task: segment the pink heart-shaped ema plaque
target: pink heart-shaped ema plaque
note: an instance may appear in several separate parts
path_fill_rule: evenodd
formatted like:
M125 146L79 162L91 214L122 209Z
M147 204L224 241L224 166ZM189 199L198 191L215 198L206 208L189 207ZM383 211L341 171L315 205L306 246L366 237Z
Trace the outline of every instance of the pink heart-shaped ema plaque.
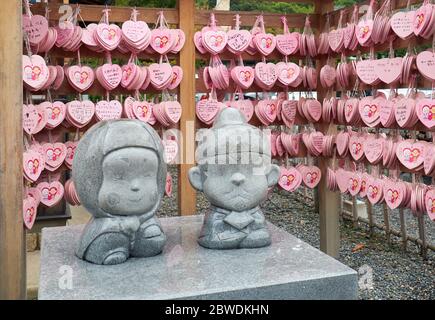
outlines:
M287 191L292 192L296 190L300 185L302 181L302 176L300 172L295 168L293 167L289 168L281 167L280 173L280 177L278 183L280 187Z
M340 28L338 29L337 29L329 31L328 38L329 45L333 51L337 52L337 50L341 48L343 46L344 42L344 29Z
M375 61L371 60L361 60L363 61L358 61L356 64L356 70L357 74L361 81L362 81L366 84L371 85L376 83L379 79L376 70L376 65Z
M361 177L359 173L355 172L348 174L349 178L348 187L348 191L352 196L356 196L359 192L361 187Z
M305 167L302 177L304 183L307 187L312 189L316 187L320 181L321 177L321 172L319 168L315 166L308 166L310 167Z
M172 48L176 39L174 36L174 34L170 32L170 29L154 29L151 33L151 40L150 44L153 50L162 55L168 53Z
M106 50L111 51L115 49L119 44L121 40L122 34L121 30L117 25L113 24L99 23L95 31L95 34L101 46L103 46Z
M421 99L417 101L416 105L416 109L417 115L419 119L423 125L430 129L435 126L435 100L431 99Z
M271 63L265 63L261 62L256 64L255 69L255 79L259 81L259 84L264 86L264 87L268 88L272 87L275 83L278 77L278 76L275 64Z
M116 100L106 101L102 100L104 101L99 101L95 106L95 114L99 120L103 121L107 120L111 120L120 119L122 114L122 106L120 102Z
M37 212L37 201L32 197L27 197L27 198L23 200L23 220L25 225L28 230L31 230L34 224L36 218Z
M435 54L431 51L423 51L418 54L417 57L416 61L417 67L420 73L425 77L433 81L435 81Z
M403 58L398 57L396 58L387 58L375 60L375 67L376 73L379 79L385 83L390 84L399 80L402 70L403 62Z
M398 99L395 106L395 117L396 121L400 127L403 127L409 123L411 117L413 117L415 102L415 100L410 98L401 98L403 99Z
M65 159L67 154L67 150L65 145L62 143L46 143L42 145L44 151L46 168L53 172L55 170L63 163ZM53 171L49 169L54 169Z
M317 100L313 99L310 99L306 101L305 105L307 109L308 113L316 122L320 120L322 113L322 107L321 103Z
M172 187L173 183L172 182L172 178L170 174L168 172L167 174L165 188L165 194L169 197L171 197L172 193Z
M46 38L49 28L48 21L44 16L38 15L33 15L30 17L27 15L23 15L22 20L22 24L23 34L27 33L30 44L34 45L38 45L40 42Z
M166 163L173 163L173 161L177 158L178 152L178 144L176 141L172 140L164 140L162 142L164 149L164 158Z
M227 44L227 36L226 32L222 31L214 30L209 30L202 33L202 41L204 46L210 53L215 54L222 52Z
M369 42L373 29L373 20L371 19L362 19L357 25L355 32L356 32L356 36L358 41L361 45L364 45Z
M60 201L63 197L64 193L64 189L63 185L59 182L55 181L50 183L46 182L42 182L37 185L37 189L41 192L41 203L47 206L47 207L51 207L55 205L60 202Z
M168 86L168 90L172 90L178 87L179 83L180 84L183 77L183 72L180 66L173 66L172 69L172 75L171 80Z
M240 110L245 117L246 121L249 122L253 115L254 111L254 106L251 100L245 99L247 100L243 99L242 100L234 101L230 104L234 107Z
M228 49L234 53L242 53L249 45L251 41L251 33L247 30L229 30L227 33L227 43Z
M100 76L101 74L101 80L99 76L98 78L100 82L103 87L110 91L111 90L115 89L121 83L122 79L122 69L119 65L115 64L105 64L101 67L101 71Z
M231 74L232 77L235 82L243 89L248 89L252 84L254 80L254 69L250 67L241 66L237 66L232 69Z
M22 70L23 80L25 84L29 87L29 89L37 91L45 85L48 80L49 76L49 70L44 60L41 56L37 55L33 55L30 57L26 55L22 55Z
M94 72L90 67L86 66L70 66L68 69L67 76L68 80L73 87L78 91L81 92L85 91L90 88L90 87L93 83L95 77Z
M47 122L46 126L51 129L56 127L60 125L63 121L65 119L66 113L66 106L63 102L59 101L55 101L57 102L49 103L49 102L45 105L47 117Z
M26 133L30 135L34 133L34 131L37 126L39 117L38 114L37 110L35 106L31 104L27 105L23 105L22 114L22 120L23 128Z
M78 143L78 141L69 141L65 142L66 151L65 164L70 168L72 168L73 161L75 153Z
M276 42L276 47L280 53L286 56L296 53L299 48L299 35L296 33L290 33L288 34L282 34L275 36Z
M432 4L427 2L421 6L416 11L414 16L413 29L415 35L420 35L427 25L432 18Z
M127 20L129 21L125 21L122 25L122 36L131 43L137 43L141 41L149 36L150 32L148 25L143 21L137 21Z
M365 141L363 146L364 152L365 155L368 161L372 164L376 164L380 161L382 160L384 142L384 138L377 138L374 136L370 135Z
M171 80L172 73L172 69L171 64L167 63L157 64L155 63L148 66L149 73L151 81L151 82L155 87L160 88L166 84Z
M425 197L425 202L426 212L432 221L435 221L435 189L430 189L426 192Z
M375 178L371 178L367 183L367 197L370 202L370 203L375 204L381 201L383 196L383 180Z
M79 101L75 100L67 103L67 113L73 122L75 126L80 128L86 126L92 119L94 115L95 111L95 106L92 102L88 100L84 101Z
M361 136L356 135L352 135L349 139L349 150L352 157L355 161L357 161L361 159L364 154L364 138Z
M426 144L422 142L418 142L411 140L404 140L397 143L396 155L400 162L407 168L411 170L418 168L419 166L423 164Z
M359 105L359 111L361 118L364 122L367 125L372 127L379 123L380 121L379 116L380 118L380 108L379 101L370 96L364 98L360 100Z
M264 55L266 56L273 52L276 46L276 40L274 35L269 33L259 33L254 36L254 43L259 51Z
M144 122L148 122L152 114L152 105L149 103L145 101L135 101L133 104L132 109L134 114L137 119L142 121Z
M340 156L344 156L347 152L349 143L349 135L347 132L341 131L337 134L336 139L336 143L337 151Z
M399 207L403 201L404 195L406 191L406 187L403 182L386 180L383 187L384 199L389 208L393 210Z
M406 12L398 12L394 14L391 18L390 22L391 28L397 36L398 36L403 39L407 39L409 37L413 34L413 24L415 13L415 11L408 11Z
M341 193L344 193L348 192L349 177L351 173L341 168L339 168L336 172L336 181L339 189Z
M28 150L23 153L23 170L25 178L31 182L33 182L37 181L41 174L44 168L45 162L44 163L44 158L40 153L33 150Z
M300 74L300 70L299 66L295 64L290 62L288 63L282 62L280 62L276 64L276 70L278 74L278 80L283 84L287 86L294 82L299 76Z
M201 100L197 102L196 107L196 113L199 119L203 122L207 124L209 124L213 121L217 114L221 109L225 107L226 106L216 100L212 100L204 99L206 100Z
M181 104L177 101L165 101L164 104L164 109L165 116L169 119L171 124L175 124L178 123L181 117L182 113L182 108Z

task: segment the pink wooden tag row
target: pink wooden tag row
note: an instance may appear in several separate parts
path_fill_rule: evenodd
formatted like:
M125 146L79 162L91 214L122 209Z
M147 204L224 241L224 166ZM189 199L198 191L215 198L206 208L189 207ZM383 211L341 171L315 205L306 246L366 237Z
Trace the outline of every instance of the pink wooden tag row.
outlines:
M152 30L150 30L146 22L133 19L124 22L121 27L115 24L106 23L102 22L98 24L92 23L85 28L75 25L70 21L62 21L55 27L49 27L47 19L39 15L28 16L23 14L23 31L29 35L29 41L34 52L48 52L55 46L61 48L67 51L77 51L83 43L89 48L97 52L118 50L123 53L133 52L134 53L145 51L151 54L156 53L163 55L169 53L178 53L184 45L185 41L185 33L180 29L171 29L162 27Z
M420 215L426 212L431 220L435 221L435 188L419 183L411 183L396 179L384 176L376 176L363 172L346 170L342 168L335 170L328 168L327 173L327 187L333 191L339 191L344 194L348 193L353 196L359 196L363 198L367 198L371 204L378 204L385 202L390 209L405 208L411 209L415 215Z
M282 166L280 172L280 176L278 184L281 188L287 191L292 192L296 191L299 186L303 183L307 188L313 189L317 186L321 179L321 173L320 169L316 166L308 166L299 164L295 167L286 167Z
M357 126L361 125L371 127L398 128L405 128L412 129L419 122L427 128L432 129L435 125L435 100L427 97L422 92L417 92L405 97L402 95L395 95L388 98L380 92L376 97L368 96L360 99L353 97L344 96L339 100L333 97L324 99L323 104L322 118L323 122L332 122Z
M178 66L172 66L168 63L154 63L146 67L141 67L134 64L130 63L121 67L116 64L105 64L99 67L95 71L87 66L81 66L75 65L64 68L60 66L47 66L44 59L40 56L36 55L30 56L23 55L23 63L22 70L24 86L31 91L42 91L50 88L56 91L62 85L65 76L73 89L79 92L87 91L92 85L96 77L99 82L106 90L110 91L115 89L120 85L128 90L143 90L147 89L150 83L154 88L161 90L167 89L170 90L176 89L182 80L183 74L182 69Z

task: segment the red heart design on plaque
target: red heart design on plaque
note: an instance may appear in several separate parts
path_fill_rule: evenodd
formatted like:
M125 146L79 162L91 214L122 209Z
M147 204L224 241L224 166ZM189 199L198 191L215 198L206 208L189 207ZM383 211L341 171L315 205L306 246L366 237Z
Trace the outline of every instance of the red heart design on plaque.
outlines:
M223 31L209 30L202 33L202 41L204 45L211 53L216 54L217 54L223 51L227 43L227 34Z
M121 30L117 25L113 24L99 23L95 31L95 35L98 39L100 41L98 41L106 50L111 51L115 49L119 44L121 40L122 34Z
M78 141L67 141L66 143L65 141L66 153L65 162L68 167L71 168L72 168L73 161L75 153L78 143Z
M41 203L42 203L48 207L51 207L55 205L60 202L60 201L63 197L64 193L64 189L63 185L59 182L55 181L50 183L46 182L42 182L37 185L37 189L41 192Z
M289 168L281 167L280 170L280 177L278 183L280 187L287 191L292 192L296 190L300 185L302 181L302 176L300 172L295 168L293 167Z
M86 90L90 88L94 81L95 75L94 76L94 72L90 67L84 66L70 66L68 69L67 76L68 80L72 86L80 92L86 91Z
M364 138L360 136L354 135L352 135L349 139L349 149L350 153L353 158L353 159L357 161L361 159L364 154Z
M290 62L288 63L282 62L280 62L276 64L276 69L278 74L278 78L280 82L287 86L294 82L299 76L300 74L300 70L299 66L295 64Z
M27 198L23 200L23 221L25 225L28 230L32 229L33 226L36 218L37 212L37 205L38 207L36 200L32 197L27 197Z
M254 69L250 67L238 66L237 66L232 69L231 74L232 77L235 82L240 85L242 89L246 89L250 87L252 84L254 80Z
M49 70L44 59L38 55L33 55L30 57L26 55L22 55L22 70L23 80L26 85L32 90L37 91L45 85L48 80L49 76Z
M170 29L154 29L151 33L151 40L150 44L154 51L155 51L160 54L165 54L171 50L176 40L173 33L171 33Z
M426 126L426 127L430 129L435 126L435 100L429 99L421 99L417 101L416 108L417 115L422 124Z
M356 172L352 172L354 173L348 174L349 178L348 191L352 196L356 196L359 192L361 188L361 176Z
M367 197L369 201L373 204L375 204L381 201L383 196L383 182L381 179L371 178L367 183Z
M145 101L134 101L132 109L134 114L137 119L142 121L144 122L148 122L152 114L152 105L149 103Z
M369 19L366 20L364 19L358 22L356 29L356 35L358 42L362 45L366 44L370 38L373 30L373 20Z
M62 143L46 143L42 145L44 151L45 159L44 158L46 165L47 163L46 169L50 170L51 171L55 171L49 169L53 168L57 169L63 163L65 159L67 154L67 150L66 146Z
M426 144L422 142L416 142L412 140L404 140L397 143L396 155L400 162L406 167L411 170L415 169L423 164L425 151L426 147Z
M47 127L54 128L61 124L65 118L66 114L66 106L63 102L59 101L55 101L57 102L49 103L45 104L46 111L47 115Z
M426 213L427 213L432 221L435 221L435 189L430 189L426 192L425 197Z
M399 207L402 203L406 187L403 182L397 181L391 181L387 180L384 184L383 190L384 196L385 201L389 208L393 210Z
M23 153L23 169L25 178L31 182L33 182L37 181L41 174L44 168L45 162L43 156L38 152L32 150L28 150Z
M316 187L320 181L321 177L321 172L319 168L315 166L310 166L305 168L303 174L302 178L305 185L310 188L312 189Z
M275 48L276 44L276 40L274 35L269 33L259 33L254 36L254 42L257 48L262 54L266 56L273 52Z

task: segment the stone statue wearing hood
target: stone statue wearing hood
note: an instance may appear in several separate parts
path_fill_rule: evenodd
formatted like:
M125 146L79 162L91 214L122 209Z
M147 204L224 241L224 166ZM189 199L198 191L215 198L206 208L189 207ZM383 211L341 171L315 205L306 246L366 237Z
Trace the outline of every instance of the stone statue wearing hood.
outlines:
M147 257L156 255L162 252L166 239L159 222L154 215L160 204L164 194L166 174L166 164L163 157L163 148L160 138L152 127L138 120L126 120L122 120L101 122L93 126L82 138L77 148L73 163L73 178L78 196L82 204L93 216L83 231L76 254L81 259L97 264L111 265L125 262L130 256L139 257Z
M280 171L278 166L271 163L270 138L269 132L263 131L246 123L245 117L237 108L225 108L218 115L211 129L203 129L197 136L196 160L198 165L189 170L189 180L194 188L203 192L211 205L205 216L203 226L198 241L200 245L207 248L216 249L255 248L271 245L271 240L264 216L259 204L267 198L268 190L278 182Z

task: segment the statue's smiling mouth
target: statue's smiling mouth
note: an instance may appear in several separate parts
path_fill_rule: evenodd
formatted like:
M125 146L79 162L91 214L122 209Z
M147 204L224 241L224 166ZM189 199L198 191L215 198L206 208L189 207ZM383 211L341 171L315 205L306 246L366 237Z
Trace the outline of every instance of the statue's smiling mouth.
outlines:
M140 197L136 198L129 198L127 199L131 202L138 202L142 200L143 198L144 197Z

